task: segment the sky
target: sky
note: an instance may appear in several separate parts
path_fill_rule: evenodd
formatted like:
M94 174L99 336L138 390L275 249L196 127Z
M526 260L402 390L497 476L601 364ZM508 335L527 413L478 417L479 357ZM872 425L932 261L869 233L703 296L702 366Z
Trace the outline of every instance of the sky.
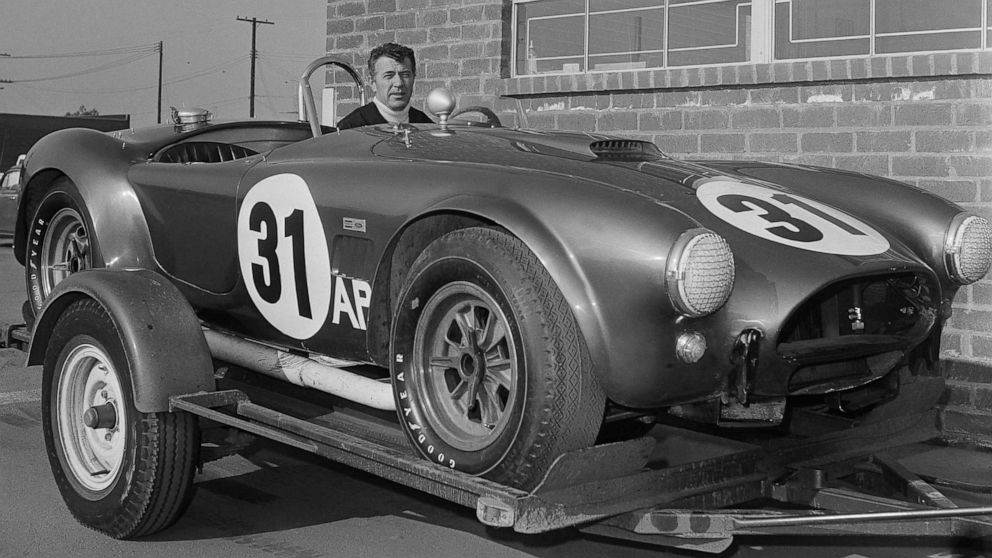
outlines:
M0 113L59 115L77 111L81 105L104 114L130 114L132 127L154 124L157 118L159 57L156 44L163 42L162 87L163 122L169 121L170 107L205 107L219 119L249 117L251 23L237 21L237 17L272 21L257 26L255 100L256 118L296 119L296 91L298 80L309 61L325 54L327 0L3 0L0 12L0 79L11 83L0 83Z

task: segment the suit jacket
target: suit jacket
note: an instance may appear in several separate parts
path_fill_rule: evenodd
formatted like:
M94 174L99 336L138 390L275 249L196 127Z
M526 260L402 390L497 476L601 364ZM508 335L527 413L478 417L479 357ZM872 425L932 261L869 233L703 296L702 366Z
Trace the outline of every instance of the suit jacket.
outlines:
M379 111L374 102L369 103L354 110L338 122L337 128L342 130L362 126L381 124L388 123ZM425 113L415 108L410 107L409 114L409 119L410 123L430 124L434 123Z

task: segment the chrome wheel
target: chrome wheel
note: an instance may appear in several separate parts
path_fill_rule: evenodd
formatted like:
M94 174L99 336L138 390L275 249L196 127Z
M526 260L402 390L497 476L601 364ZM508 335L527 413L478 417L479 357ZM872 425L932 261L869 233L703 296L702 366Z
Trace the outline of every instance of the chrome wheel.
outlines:
M472 283L456 282L447 285L436 292L427 303L416 329L414 340L415 377L409 379L419 398L425 403L424 412L443 440L458 450L473 451L487 447L505 430L518 395L518 369L516 345L508 329L508 321L496 302L482 289Z
M42 297L47 298L57 284L73 273L92 267L92 262L89 238L81 216L76 210L67 207L60 210L53 215L46 229L41 249L40 270Z
M59 379L56 395L57 428L70 478L86 492L98 494L110 488L119 476L127 445L127 429L121 426L127 424L127 407L123 402L121 385L111 360L102 349L92 344L79 344L67 355Z

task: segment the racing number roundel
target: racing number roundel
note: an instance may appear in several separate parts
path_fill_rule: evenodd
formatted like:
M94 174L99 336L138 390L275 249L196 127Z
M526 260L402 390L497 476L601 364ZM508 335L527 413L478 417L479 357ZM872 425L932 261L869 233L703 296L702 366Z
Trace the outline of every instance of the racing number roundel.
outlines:
M267 321L284 334L297 339L309 339L321 328L327 317L330 299L330 261L322 226L316 206L305 181L295 174L280 174L263 179L252 187L243 201L238 217L238 247L241 272L251 299Z
M726 180L715 180L702 184L697 191L698 200L714 215L737 228L748 233L777 243L815 252L843 255L863 256L879 254L889 249L888 240L867 224L845 213L810 199L764 187Z

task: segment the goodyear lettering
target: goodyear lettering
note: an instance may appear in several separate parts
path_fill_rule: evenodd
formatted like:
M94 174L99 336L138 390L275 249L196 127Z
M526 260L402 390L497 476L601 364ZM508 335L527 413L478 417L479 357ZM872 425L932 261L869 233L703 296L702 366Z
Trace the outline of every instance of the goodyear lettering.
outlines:
M444 446L438 447L434 445L434 439L429 438L430 433L414 420L415 416L410 405L411 395L405 388L405 372L400 370L396 372L394 380L398 389L397 393L401 402L400 408L406 420L406 427L427 459L435 459L438 464L452 469L456 469L457 464L455 459L448 457L444 452ZM395 361L401 364L404 360L404 353L395 353Z

